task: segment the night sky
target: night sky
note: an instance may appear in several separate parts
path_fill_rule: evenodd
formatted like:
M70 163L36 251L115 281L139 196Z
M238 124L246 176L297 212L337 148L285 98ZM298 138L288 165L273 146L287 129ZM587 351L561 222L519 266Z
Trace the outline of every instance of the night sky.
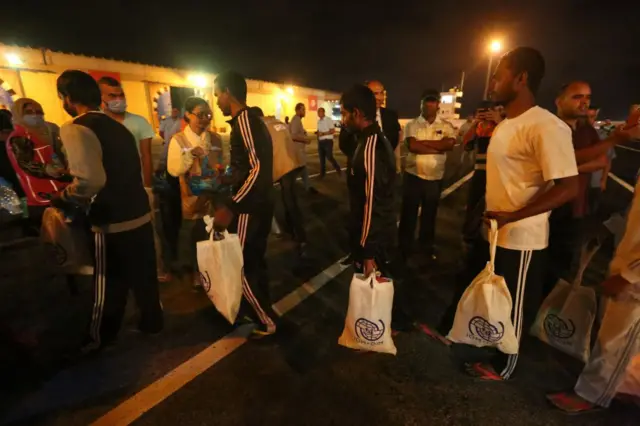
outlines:
M402 118L419 114L419 96L424 88L447 89L459 83L461 72L466 70L464 112L472 111L481 99L487 67L486 43L495 34L502 38L507 49L523 45L538 48L546 58L547 70L539 95L540 104L553 110L553 98L559 86L573 79L584 79L592 84L594 102L602 107L604 116L616 119L624 117L631 103L640 103L640 6L635 2L580 0L539 0L427 1L385 0L383 8L370 1L315 1L266 0L224 1L188 0L165 1L115 0L98 2L52 0L29 2L4 0L0 24L0 42L168 66L214 72L233 68L253 78L341 91L353 84L368 79L380 79L387 88L389 106L398 110Z

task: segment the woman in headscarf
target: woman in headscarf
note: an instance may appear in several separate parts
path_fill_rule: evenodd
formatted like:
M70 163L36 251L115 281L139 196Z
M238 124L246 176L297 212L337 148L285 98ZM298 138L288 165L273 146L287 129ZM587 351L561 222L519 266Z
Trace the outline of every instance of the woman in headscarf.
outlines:
M53 196L64 188L71 178L66 172L64 165L64 161L60 146L55 140L50 128L44 120L44 112L42 106L33 99L21 98L15 102L12 109L14 129L6 142L6 151L21 186L25 194L30 221L33 225L39 228L44 210L50 205L50 201Z

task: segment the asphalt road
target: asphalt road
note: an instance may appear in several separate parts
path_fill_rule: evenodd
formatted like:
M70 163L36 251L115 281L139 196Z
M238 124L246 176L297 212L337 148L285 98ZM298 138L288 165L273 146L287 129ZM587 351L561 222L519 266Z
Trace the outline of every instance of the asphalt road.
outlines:
M305 283L307 288L323 286L284 315L285 325L276 337L247 342L230 351L224 348L235 340L222 338L233 332L202 293L192 290L189 283L177 279L160 288L166 317L166 331L148 339L132 331L135 316L132 306L117 346L96 356L65 363L55 361L36 385L2 395L0 424L75 426L89 424L124 407L144 408L133 424L142 425L497 425L638 425L640 409L617 402L608 411L577 417L566 416L551 408L544 398L546 392L572 388L582 365L529 337L524 339L517 377L509 383L478 383L458 371L463 352L443 347L419 332L400 334L395 340L399 355L363 354L336 345L343 327L352 270L341 271L335 264L346 252L346 190L344 180L332 173L322 180L312 180L320 194L300 194L311 245L312 260L302 262L297 259L292 242L274 237L269 240L268 259L273 301L279 300ZM434 324L450 301L454 274L460 268L461 248L460 232L467 187L463 185L441 201L437 228L438 262L428 265L417 255L413 263L412 306L418 320ZM81 334L83 319L79 314L56 329L55 340L72 342ZM471 169L468 163L462 165L458 151L449 157L445 187L451 185ZM631 193L612 182L607 194L611 208L623 209ZM610 253L605 250L597 258L586 279L594 284L603 276ZM628 153L618 156L615 167L628 182L635 162ZM177 376L157 382L176 368L190 378L182 388L170 389ZM309 168L312 175L320 171L313 145L309 149ZM223 355L213 363L206 353L215 342ZM80 306L91 297L88 285L72 303ZM194 375L192 366L202 361L213 365ZM157 405L144 390L149 386L156 390ZM339 163L345 164L343 155L337 155Z

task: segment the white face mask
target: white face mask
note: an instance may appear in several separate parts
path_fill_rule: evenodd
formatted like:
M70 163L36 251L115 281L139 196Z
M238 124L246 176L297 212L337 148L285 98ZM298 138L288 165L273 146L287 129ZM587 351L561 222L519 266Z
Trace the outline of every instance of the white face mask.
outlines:
M23 116L23 120L25 124L29 127L40 127L44 125L45 123L44 117L41 115L32 114L28 114Z
M127 107L126 99L115 99L117 100L112 100L107 102L107 109L113 113L117 114L121 114L125 112Z

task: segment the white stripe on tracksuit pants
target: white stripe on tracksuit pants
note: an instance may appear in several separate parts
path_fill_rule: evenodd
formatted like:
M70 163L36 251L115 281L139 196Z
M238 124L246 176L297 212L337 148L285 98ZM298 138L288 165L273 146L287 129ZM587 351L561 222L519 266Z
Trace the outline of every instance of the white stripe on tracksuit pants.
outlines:
M546 254L545 250L512 250L501 247L497 247L495 263L495 273L504 277L512 299L512 313L511 318L518 341L520 342L523 330L527 332L534 320L541 302L544 261ZM467 265L465 276L470 278L467 284L484 268L489 258L489 243L482 240L476 242L472 247L469 258L472 264ZM495 371L505 379L509 379L514 373L518 359L518 354L510 355L499 353L491 360Z
M243 295L255 312L260 322L270 331L275 331L274 314L271 308L268 289L269 283L266 268L265 256L267 240L271 229L272 212L265 208L264 214L257 215L239 214L236 221L229 228L229 232L237 232L243 249L244 266L242 275Z
M158 287L153 229L150 221L135 229L114 233L95 232L94 303L88 333L89 340L85 349L92 350L115 339L121 326L129 291L133 291L140 316L138 327L140 331L150 333L159 332L163 327L163 316Z

